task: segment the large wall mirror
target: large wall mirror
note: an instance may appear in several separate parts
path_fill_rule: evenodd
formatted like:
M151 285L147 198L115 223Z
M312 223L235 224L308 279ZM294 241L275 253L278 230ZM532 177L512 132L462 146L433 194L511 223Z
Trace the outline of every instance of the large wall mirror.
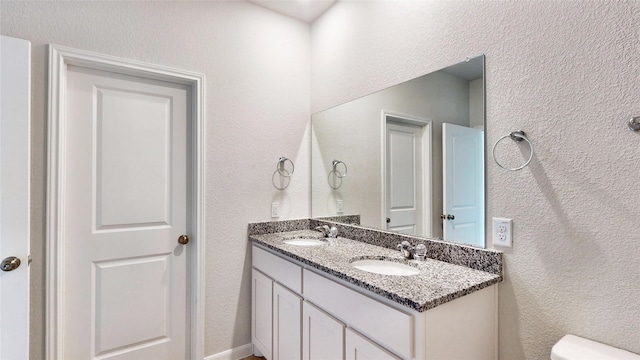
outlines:
M484 247L485 202L484 197L484 145L485 113L484 56L479 56L312 115L312 217L321 217L358 214L364 226Z

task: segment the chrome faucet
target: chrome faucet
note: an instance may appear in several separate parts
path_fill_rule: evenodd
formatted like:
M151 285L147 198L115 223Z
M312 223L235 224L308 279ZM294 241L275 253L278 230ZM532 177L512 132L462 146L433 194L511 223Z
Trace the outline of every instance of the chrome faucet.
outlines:
M415 248L407 241L402 241L401 243L397 245L397 249L398 248L405 259L413 259L414 253Z
M324 237L332 238L336 238L338 233L338 231L336 227L330 227L327 225L323 225L321 226L317 226L314 230L322 232Z

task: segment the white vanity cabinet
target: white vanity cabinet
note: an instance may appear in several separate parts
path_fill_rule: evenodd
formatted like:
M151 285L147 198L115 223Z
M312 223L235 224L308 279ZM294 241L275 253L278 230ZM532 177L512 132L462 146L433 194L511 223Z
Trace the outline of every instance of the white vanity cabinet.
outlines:
M293 261L254 245L253 249L252 340L256 354L263 355L268 359L341 360L362 360L366 359L381 360L457 360L462 359L497 360L497 286L493 285L448 302L426 311L419 312L326 274L319 270L304 264Z
M301 311L303 301L301 297L275 282L273 296L273 360L280 360L299 359L301 352L301 327L302 315Z
M273 280L255 269L252 272L252 342L255 350L269 359L272 359L272 344L273 338L272 325L273 319L272 315L273 293Z
M344 339L345 325L341 322L316 307L305 301L303 305L303 360L344 359Z
M345 346L345 360L399 360L400 358L394 355L351 329L346 329Z
M416 316L408 310L393 307L351 289L314 272L304 269L303 274L304 294L305 300L313 303L373 340L394 352L408 359L415 358L414 339L416 335Z
M253 246L252 294L252 340L255 354L264 356L270 360L280 360L299 359L301 355L302 333L302 324L301 320L302 312L301 282L302 267Z

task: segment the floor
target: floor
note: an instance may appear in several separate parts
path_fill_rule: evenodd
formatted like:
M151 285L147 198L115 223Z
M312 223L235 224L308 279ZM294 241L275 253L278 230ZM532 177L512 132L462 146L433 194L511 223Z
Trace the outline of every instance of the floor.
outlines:
M263 360L266 358L262 357L251 356L247 357L242 359L243 360Z

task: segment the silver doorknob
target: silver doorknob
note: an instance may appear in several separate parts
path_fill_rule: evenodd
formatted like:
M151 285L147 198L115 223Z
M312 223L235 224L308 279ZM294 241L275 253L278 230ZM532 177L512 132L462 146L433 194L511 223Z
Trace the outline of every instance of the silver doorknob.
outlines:
M181 235L180 237L179 235L178 242L183 245L184 245L188 244L189 240L189 239L187 235Z
M4 259L0 264L0 269L5 272L12 271L16 269L20 266L21 262L20 259L14 256L12 256Z

